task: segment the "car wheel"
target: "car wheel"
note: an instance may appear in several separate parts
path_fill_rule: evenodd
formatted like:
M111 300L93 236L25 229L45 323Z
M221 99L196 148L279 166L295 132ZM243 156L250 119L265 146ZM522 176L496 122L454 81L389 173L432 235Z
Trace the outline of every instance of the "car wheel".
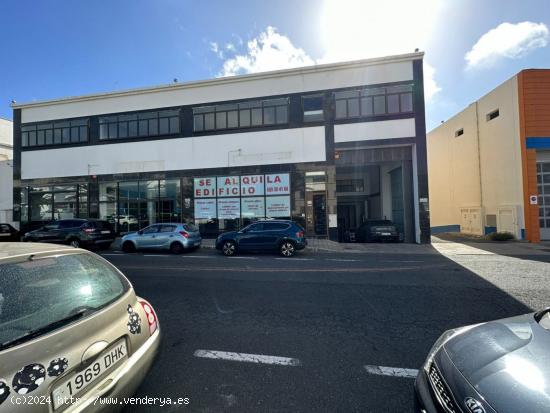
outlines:
M131 242L129 241L127 241L123 243L122 247L122 251L126 253L132 253L136 251L135 245Z
M281 244L280 249L280 254L285 257L292 257L295 253L296 249L293 243L289 241L286 241Z
M76 248L80 248L80 241L77 239L72 239L69 241L69 245L72 247Z
M182 253L184 249L181 243L177 242L173 242L170 246L170 252L173 254L180 254Z
M231 241L225 241L222 247L222 251L225 256L231 256L235 255L236 251L236 246L235 242Z

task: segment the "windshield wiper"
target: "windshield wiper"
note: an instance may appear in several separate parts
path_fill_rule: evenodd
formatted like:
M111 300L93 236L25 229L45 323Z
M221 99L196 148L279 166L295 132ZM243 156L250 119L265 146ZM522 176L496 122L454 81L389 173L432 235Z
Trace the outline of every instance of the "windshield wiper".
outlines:
M92 308L79 308L78 311L72 313L66 317L56 321L34 330L30 330L18 337L0 344L0 351L4 350L8 348L25 342L54 330L79 319L92 310Z

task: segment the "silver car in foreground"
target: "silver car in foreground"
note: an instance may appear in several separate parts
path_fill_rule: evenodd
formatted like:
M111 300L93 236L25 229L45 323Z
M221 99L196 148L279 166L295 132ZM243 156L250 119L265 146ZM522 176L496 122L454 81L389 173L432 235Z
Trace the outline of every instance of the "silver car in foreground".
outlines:
M444 333L435 343L415 381L417 411L429 413L447 412L486 413L550 412L550 307L538 312L450 330Z
M136 295L132 286L122 273L104 259L85 250L52 244L32 243L7 243L2 245L0 259L0 413L25 412L83 412L116 411L124 407L123 398L132 396L145 377L153 362L159 347L160 333L156 314L151 304ZM111 403L118 399L117 406Z
M202 239L199 230L194 226L190 224L174 223L163 223L161 224L153 224L137 232L127 234L122 238L121 247L124 252L130 253L140 249L168 250L175 254L181 253L185 250L191 250L201 247Z

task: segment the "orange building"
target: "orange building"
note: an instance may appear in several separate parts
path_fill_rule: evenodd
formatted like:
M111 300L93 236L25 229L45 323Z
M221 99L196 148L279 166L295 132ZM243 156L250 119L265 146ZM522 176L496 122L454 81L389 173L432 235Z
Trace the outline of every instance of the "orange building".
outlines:
M430 212L432 233L456 231L481 235L496 231L513 233L517 238L537 242L550 239L550 69L529 69L522 71L428 133L427 140L430 198Z

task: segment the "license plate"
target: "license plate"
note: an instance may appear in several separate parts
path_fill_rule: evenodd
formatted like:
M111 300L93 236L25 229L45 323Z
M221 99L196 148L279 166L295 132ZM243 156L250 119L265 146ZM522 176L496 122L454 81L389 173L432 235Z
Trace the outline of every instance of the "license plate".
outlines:
M54 409L70 402L71 398L81 393L98 379L105 375L115 368L128 355L126 341L122 339L106 351L85 369L73 375L55 387L52 393L52 397Z
M385 236L390 236L391 234L392 233L383 232L382 235Z
M108 230L103 230L102 229L101 234L110 234L110 231Z

